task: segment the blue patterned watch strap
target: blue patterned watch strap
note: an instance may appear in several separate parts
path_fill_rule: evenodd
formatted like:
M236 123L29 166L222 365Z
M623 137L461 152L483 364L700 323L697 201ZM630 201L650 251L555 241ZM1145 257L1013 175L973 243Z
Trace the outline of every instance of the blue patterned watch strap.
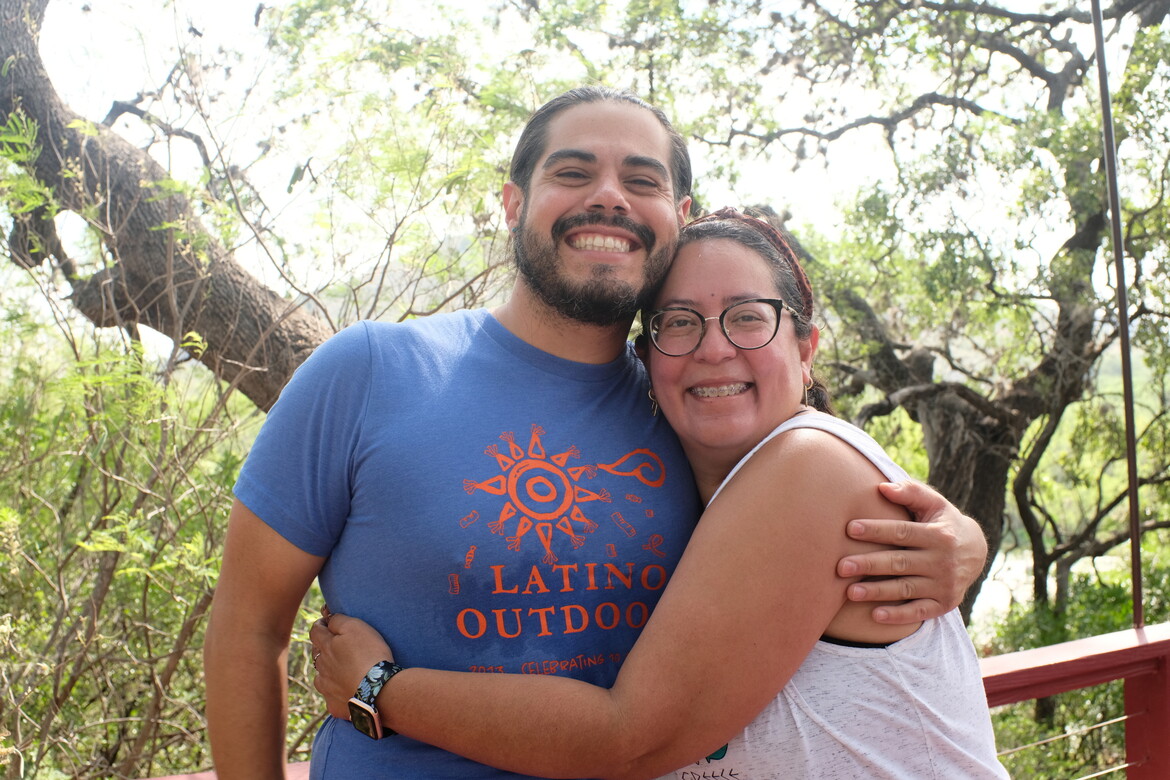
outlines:
M393 676L402 671L402 667L389 661L381 661L373 666L361 681L354 697L373 707L376 698L381 689Z

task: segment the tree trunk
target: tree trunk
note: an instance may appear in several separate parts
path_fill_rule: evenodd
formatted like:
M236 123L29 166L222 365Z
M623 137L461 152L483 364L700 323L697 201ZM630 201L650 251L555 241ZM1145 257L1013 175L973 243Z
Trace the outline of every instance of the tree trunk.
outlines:
M988 415L961 399L948 393L930 403L919 402L916 411L923 430L931 483L957 506L978 521L988 541L989 557L982 573L968 592L960 607L964 619L969 620L974 603L1002 541L1004 526L1005 492L1011 464L1018 454L1021 431L1002 420Z
M864 427L868 419L903 407L922 428L931 484L954 504L977 521L987 537L990 557L981 576L969 590L960 608L966 621L1003 537L1006 497L1012 464L1019 460L1021 443L1030 424L1046 415L1059 419L1066 409L1082 397L1093 365L1103 346L1093 343L1094 309L1084 303L1087 284L1105 224L1103 211L1095 211L1083 219L1077 234L1063 247L1057 258L1077 263L1072 282L1059 287L1057 301L1058 311L1053 343L1029 372L1006 386L1003 393L986 396L965 385L934 381L933 361L927 349L911 348L903 359L898 352L906 346L894 344L873 308L863 296L848 288L829 288L826 295L866 342L867 372L858 378L886 392L886 400L863 409L857 422Z
M190 201L170 186L168 173L147 154L100 124L87 133L84 120L63 104L49 80L38 51L39 32L48 0L0 0L0 122L7 122L15 111L35 120L41 152L28 172L54 192L57 207L83 215L102 237L106 266L81 277L57 245L55 259L73 285L72 303L98 327L145 325L177 341L199 344L190 351L220 379L234 385L262 409L269 408L296 366L330 334L325 322L264 286L237 263L232 253L202 227ZM12 260L24 266L37 261L35 248L22 240L28 228L13 230ZM42 224L42 237L53 229L51 224Z

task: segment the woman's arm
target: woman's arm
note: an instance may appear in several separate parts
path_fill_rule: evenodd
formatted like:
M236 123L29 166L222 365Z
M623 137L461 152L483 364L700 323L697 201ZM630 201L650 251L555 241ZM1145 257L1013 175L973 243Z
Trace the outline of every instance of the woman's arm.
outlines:
M856 583L847 590L848 599L860 602L880 602L905 601L899 605L886 603L873 609L873 620L887 624L915 623L942 615L959 606L968 590L985 569L988 551L986 537L977 522L963 514L941 494L919 482L907 481L899 483L884 483L879 486L886 499L910 509L918 521L879 519L856 520L848 524L847 531L852 538L889 546L882 550L844 557L838 564L838 573L844 577L864 576L891 578Z
M882 478L849 446L821 432L800 430L778 437L753 457L706 512L639 641L625 661L613 688L608 690L563 677L473 674L409 668L386 685L376 701L386 727L496 767L548 777L654 777L713 752L742 730L790 678L818 638L843 607L846 582L835 573L837 559L861 548L843 533L848 517L896 517L902 511L884 502L872 487ZM363 674L388 651L382 644L370 645L362 623L337 619L313 628L314 645L320 650L318 689L328 696L330 711L340 716Z

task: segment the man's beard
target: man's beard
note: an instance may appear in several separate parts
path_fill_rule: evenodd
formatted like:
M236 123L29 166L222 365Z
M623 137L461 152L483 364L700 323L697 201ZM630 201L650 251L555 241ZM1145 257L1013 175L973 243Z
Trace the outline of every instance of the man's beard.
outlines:
M526 228L522 216L513 245L514 258L520 275L543 303L563 316L582 323L600 326L612 326L632 318L638 310L649 304L656 289L669 268L673 252L673 242L666 242L656 250L656 237L650 228L621 215L610 217L594 212L557 220L552 227L550 238L545 238ZM613 278L604 266L596 266L592 278L577 283L564 275L559 249L563 238L570 230L589 225L607 225L625 230L636 236L646 253L640 288L625 281Z

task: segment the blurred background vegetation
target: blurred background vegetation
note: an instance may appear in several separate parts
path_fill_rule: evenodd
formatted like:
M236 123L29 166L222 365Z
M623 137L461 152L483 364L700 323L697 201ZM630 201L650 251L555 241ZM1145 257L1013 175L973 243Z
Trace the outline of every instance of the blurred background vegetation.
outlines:
M131 778L206 768L200 652L232 485L256 428L290 372L323 338L359 318L399 319L497 302L508 283L499 193L516 133L531 109L582 81L629 87L673 116L696 157L698 207L758 206L801 238L824 321L820 357L840 409L982 524L997 556L990 573L1008 584L991 609L976 586L964 608L982 652L1005 652L1128 627L1131 617L1118 326L1091 26L1080 4L1028 3L1026 12L990 4L884 0L788 3L726 2L392 3L387 0L303 0L257 5L121 2L121 23L95 4L57 0L0 0L0 256L0 422L0 753L5 777ZM1147 623L1169 620L1167 363L1170 146L1170 1L1120 0L1104 9L1120 159L1123 235L1134 349ZM1008 709L996 716L1003 746L1109 719L1121 710L1112 687ZM1006 759L1017 778L1083 775L1123 748L1121 734L1107 730ZM304 653L291 654L290 756L303 759L320 716ZM102 50L109 23L138 33L139 54Z

